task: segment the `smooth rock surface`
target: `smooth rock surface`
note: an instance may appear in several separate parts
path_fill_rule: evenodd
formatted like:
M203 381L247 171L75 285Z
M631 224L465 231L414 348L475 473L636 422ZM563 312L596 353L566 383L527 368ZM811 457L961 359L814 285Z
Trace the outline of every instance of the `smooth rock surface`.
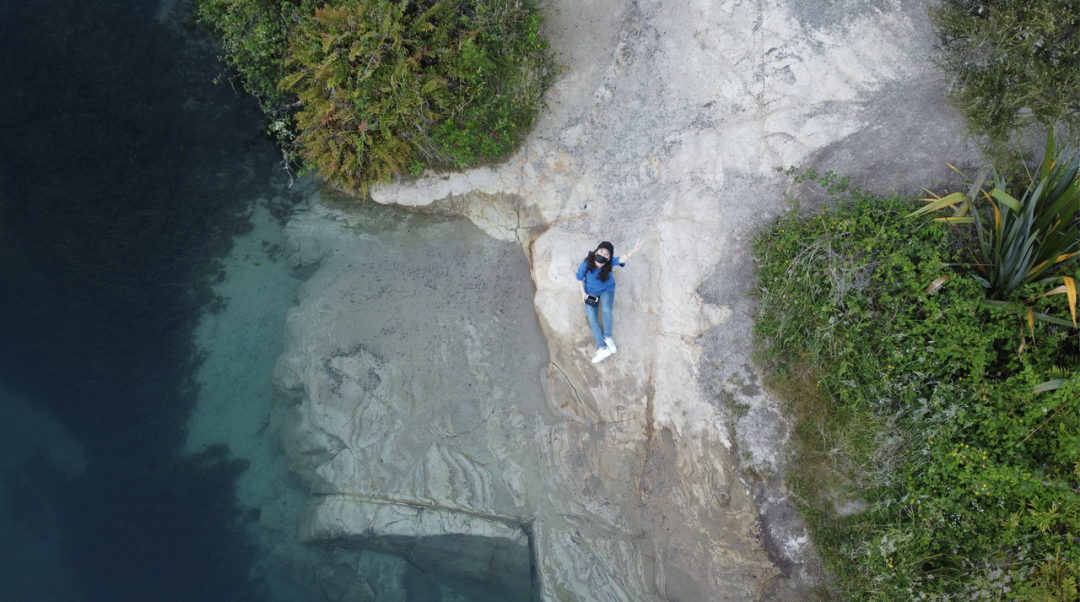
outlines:
M927 59L933 43L922 2L748 0L621 3L581 0L549 3L547 31L562 67L537 128L520 152L503 165L374 189L375 201L464 216L509 248L478 241L457 222L396 226L407 259L372 260L387 245L349 232L361 213L318 205L289 224L294 266L320 265L290 316L288 341L275 375L278 386L296 405L285 443L295 470L311 483L315 495L341 495L476 514L488 520L530 525L538 595L543 600L679 600L806 599L814 577L812 548L783 488L783 447L789 434L782 411L750 364L754 266L749 246L756 230L781 211L787 194L820 203L813 191L795 188L775 169L798 165L852 175L871 190L914 190L951 181L946 161L965 166L980 163L959 119L942 102L943 85ZM573 276L577 265L598 240L613 240L617 256L641 238L646 247L617 273L614 334L620 351L599 365L588 361L595 350ZM536 294L523 301L512 279L532 276ZM362 532L366 523L341 511L337 519ZM524 338L546 344L547 357L534 356ZM729 409L739 403L749 408L741 418ZM761 478L743 482L744 470Z

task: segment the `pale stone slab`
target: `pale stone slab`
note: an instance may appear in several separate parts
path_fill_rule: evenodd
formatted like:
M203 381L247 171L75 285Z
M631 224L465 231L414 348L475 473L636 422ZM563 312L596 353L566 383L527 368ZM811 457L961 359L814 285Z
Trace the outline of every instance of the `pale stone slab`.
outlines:
M555 1L548 6L548 31L562 67L537 128L519 152L503 165L374 188L375 201L464 216L496 240L519 244L535 289L528 302L537 319L494 316L482 298L467 291L490 285L467 260L438 284L441 296L461 302L409 322L384 305L373 325L364 323L351 308L400 303L393 277L372 285L373 273L355 267L388 244L349 233L359 214L318 206L289 225L295 266L321 265L289 319L289 336L276 380L297 406L286 447L296 469L319 495L356 495L531 525L538 595L541 600L732 600L805 595L813 553L784 493L782 449L788 433L779 404L762 387L750 361L753 265L748 246L757 228L782 211L786 193L821 202L775 171L796 164L855 175L877 190L912 189L947 179L946 161L977 164L979 157L941 98L943 87L927 60L932 40L923 2L745 0L670 2L639 0L629 3ZM595 365L588 361L595 350L572 273L587 251L607 239L623 254L640 238L646 245L616 276L615 356ZM518 363L502 344L535 328L541 329L548 356L521 369L531 379L541 373L543 392L535 396L527 379L511 385L485 375L505 376ZM425 254L469 255L432 227L399 226L405 244ZM725 406L724 395L749 409L741 418ZM744 483L739 470L752 468L764 481ZM402 268L428 274L420 258ZM381 345L410 349L391 358ZM711 393L705 381L716 378L725 385Z

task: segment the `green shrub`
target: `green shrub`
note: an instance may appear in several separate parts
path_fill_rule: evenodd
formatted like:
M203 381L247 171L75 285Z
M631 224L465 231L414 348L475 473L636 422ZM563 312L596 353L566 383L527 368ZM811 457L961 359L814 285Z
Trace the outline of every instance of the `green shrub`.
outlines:
M918 205L913 199L872 197L855 191L847 201L813 216L801 216L796 205L756 238L759 307L754 329L759 361L765 365L771 388L785 398L797 419L795 465L789 476L792 490L834 579L832 591L841 600L1074 599L1080 559L1080 383L1077 330L1046 322L1029 323L1011 306L986 306L984 287L975 277L955 276L936 288L929 285L971 260L952 227L941 222L899 219ZM1051 285L1037 282L1022 285L1002 297L1008 302L1035 298ZM1063 304L1044 297L1031 302L1036 310L1063 319L1069 314ZM865 501L866 510L844 516L838 502L852 497ZM1061 379L1056 390L1036 393L1034 388L1052 378ZM1063 273L1077 277L1075 263Z
M382 0L360 0L346 7L317 9L299 25L291 41L286 75L280 87L298 93L303 108L295 116L305 163L316 167L322 176L345 187L364 189L372 182L387 181L411 161L416 149L429 145L429 125L445 120L456 107L445 68L452 62L439 59L452 53L458 21L450 2L440 2L417 14L408 14L406 4Z
M337 185L366 193L369 185L405 174L417 175L425 168L463 168L504 160L515 151L531 127L541 106L540 99L550 81L548 43L539 37L540 15L517 0L446 0L440 1L340 0L323 5L307 0L277 4L266 0L203 0L199 14L224 41L226 62L240 75L246 89L259 98L271 119L271 128L296 158ZM292 125L283 118L296 111Z
M299 15L312 12L313 0L201 0L198 4L198 18L221 40L223 52L221 60L238 75L244 89L258 100L264 112L272 116L284 114L286 106L295 101L295 96L279 89L278 84L285 74L285 57L290 32Z
M436 126L433 136L435 147L426 159L435 165L462 168L498 160L510 156L531 128L542 105L542 96L550 81L549 70L550 62L545 52L550 44L538 35L542 19L538 13L527 10L518 2L501 1L477 2L471 16L464 17L466 33L463 37L461 52L454 62L453 78L461 88L459 94L467 95L471 100L464 108Z
M987 136L994 145L1004 144L1017 129L1034 123L1049 125L1060 123L1070 125L1074 134L1080 122L1080 0L945 0L930 9L931 20L938 29L941 51L938 61L951 78L950 97L963 114L972 133Z

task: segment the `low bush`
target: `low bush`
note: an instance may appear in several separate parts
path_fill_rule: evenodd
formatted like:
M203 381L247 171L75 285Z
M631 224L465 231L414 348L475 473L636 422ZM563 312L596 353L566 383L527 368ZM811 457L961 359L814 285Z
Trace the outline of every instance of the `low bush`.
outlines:
M992 144L1000 146L1018 129L1036 123L1044 125L1065 124L1076 134L1080 125L1080 0L944 0L931 6L930 18L939 31L940 53L937 61L951 78L950 97L963 114L972 133L987 136Z
M1049 322L1028 323L1021 308L1027 306L1063 321L1070 313L1062 297L1037 297L1050 289L1051 283L1027 283L1003 295L1004 304L988 305L983 284L967 273L973 261L953 226L928 219L901 219L919 206L915 199L874 197L855 191L843 201L814 215L801 215L796 204L756 238L759 309L754 329L758 360L764 366L772 389L785 399L796 418L796 460L788 481L832 576L831 593L841 600L1076 600L1080 558L1080 345L1076 329ZM1077 265L1069 262L1058 274L1077 277ZM821 179L824 185L836 184L831 176Z
M342 0L321 4L306 0L276 3L265 0L203 0L199 14L223 40L226 63L239 75L246 89L258 98L271 120L271 129L287 149L286 156L303 160L304 166L342 187L366 192L370 185L404 175L418 175L425 168L465 168L503 160L514 152L533 125L551 75L548 43L540 37L541 15L518 0L446 0L438 1Z
M428 144L430 124L445 120L456 107L444 72L451 61L439 60L452 53L457 20L449 3L441 2L416 15L406 12L407 5L380 0L362 0L348 7L316 9L313 15L304 19L291 39L287 75L282 81L282 88L298 93L302 106L296 118L304 159L328 180L350 188L363 187L372 182L387 181L412 159L415 149Z
M307 0L199 0L198 5L198 19L221 41L223 53L220 58L239 78L243 88L258 100L263 111L270 115L283 114L288 104L295 101L295 96L279 89L278 84L285 73L285 57L289 35L300 15L312 12L314 1Z
M525 10L520 2L500 1L476 2L474 13L463 19L466 33L450 79L470 101L446 120L436 125L433 137L434 147L427 159L436 165L462 168L498 160L509 156L532 127L542 106L542 96L551 81L550 58L544 53L550 45L539 34L542 19L539 13Z

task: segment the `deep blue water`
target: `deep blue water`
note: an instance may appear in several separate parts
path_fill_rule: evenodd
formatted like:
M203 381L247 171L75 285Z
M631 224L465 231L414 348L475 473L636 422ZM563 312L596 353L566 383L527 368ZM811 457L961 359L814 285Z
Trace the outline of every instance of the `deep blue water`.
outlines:
M234 479L245 467L215 447L194 458L178 458L186 420L198 393L192 377L199 364L191 336L200 314L213 300L210 286L233 236L247 228L246 206L273 182L284 177L274 148L261 137L263 126L253 102L212 81L222 70L214 49L198 32L159 20L159 2L60 0L0 0L0 416L10 433L0 448L0 600L175 601L250 600L258 584L247 580L252 550L242 527L248 520L234 505ZM81 448L86 464L74 471L63 459L70 449ZM67 433L54 437L48 419Z

